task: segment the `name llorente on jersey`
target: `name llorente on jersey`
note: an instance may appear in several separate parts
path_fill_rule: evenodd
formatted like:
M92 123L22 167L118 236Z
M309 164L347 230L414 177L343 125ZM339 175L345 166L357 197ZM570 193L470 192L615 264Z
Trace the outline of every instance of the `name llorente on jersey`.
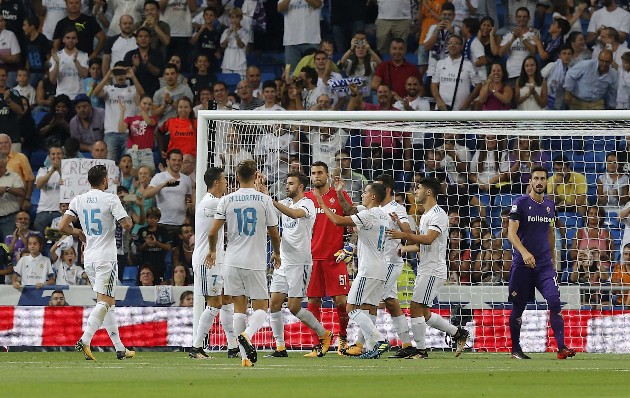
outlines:
M549 217L537 215L531 216L533 215L528 215L528 219L527 217L528 222L538 222L549 223L553 221L554 219L551 217Z
M230 203L231 202L252 201L261 201L265 200L263 195L251 194L244 194L242 195L238 195L230 196L225 199L228 199Z

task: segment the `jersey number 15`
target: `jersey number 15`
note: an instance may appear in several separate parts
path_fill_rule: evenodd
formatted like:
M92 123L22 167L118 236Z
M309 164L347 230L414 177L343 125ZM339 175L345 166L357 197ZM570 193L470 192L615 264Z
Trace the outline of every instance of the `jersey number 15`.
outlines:
M83 211L84 219L84 226L86 235L91 236L98 236L102 235L103 231L103 226L101 220L97 217L101 213L101 209L91 209L88 214L88 210L84 209Z

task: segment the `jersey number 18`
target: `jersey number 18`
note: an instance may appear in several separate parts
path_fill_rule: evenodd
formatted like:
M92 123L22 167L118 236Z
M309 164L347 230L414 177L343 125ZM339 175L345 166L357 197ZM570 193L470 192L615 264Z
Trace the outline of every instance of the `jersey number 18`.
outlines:
M234 209L235 214L236 213L238 228L239 235L254 236L256 229L256 221L257 221L255 208L248 207L243 209Z

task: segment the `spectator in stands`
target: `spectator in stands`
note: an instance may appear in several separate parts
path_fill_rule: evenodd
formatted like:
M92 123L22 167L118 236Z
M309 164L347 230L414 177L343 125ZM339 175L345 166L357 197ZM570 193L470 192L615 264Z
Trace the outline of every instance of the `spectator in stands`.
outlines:
M407 95L403 97L394 97L396 103L392 106L398 110L411 111L430 111L430 105L428 100L423 97L422 98L423 90L420 80L417 76L409 76L406 81L405 88ZM418 142L414 142L414 148L416 144L422 144L421 140L418 140ZM415 133L411 134L415 136Z
M449 2L444 2L441 6L439 20L429 27L424 40L421 44L421 48L426 52L428 57L426 74L429 78L429 83L434 74L436 65L438 61L446 58L448 54L447 47L448 40L452 35L459 34L459 27L453 24L455 12L453 4Z
M2 132L8 134L12 141L12 151L21 152L22 134L19 129L19 119L24 113L23 107L19 95L8 86L8 78L6 66L0 64L0 126L2 126Z
M611 282L612 286L617 286L625 288L630 287L630 244L622 245L622 253L620 262L616 264L612 273ZM617 291L613 290L612 293L614 298L613 305L620 305L626 307L630 307L630 293L626 290L621 290Z
M617 6L616 0L601 0L600 2L603 7L593 12L591 16L587 30L588 35L586 40L588 44L594 43L600 34L601 30L606 27L610 27L614 28L619 32L620 40L625 42L630 31L630 13L624 9ZM589 10L594 8L593 6Z
M167 280L161 283L163 285L178 286L189 286L193 284L192 277L189 269L186 265L179 263L181 264L173 264L173 279ZM175 256L172 257L175 259Z
M148 225L139 229L136 240L137 249L140 255L140 263L145 264L140 271L141 280L142 282L142 271L147 264L152 272L151 277L154 277L156 281L160 281L164 275L166 266L164 260L167 253L172 247L172 240L170 235L166 228L158 224L161 219L161 213L158 208L149 208L146 212L146 216Z
M29 72L27 68L21 67L17 71L17 77L16 81L17 85L13 89L21 96L27 98L29 104L36 105L36 89L29 84Z
M321 41L318 49L314 49L308 50L308 54L301 58L300 62L299 62L291 75L295 78L299 76L299 74L304 67L316 68L316 64L314 59L316 51L323 51L326 55L327 62L325 66L335 72L339 74L339 68L333 60L334 50L334 43L330 40L325 39Z
M313 48L317 48L321 40L320 31L320 17L323 4L322 0L280 0L277 5L277 11L284 15L284 32L283 43L285 50L285 63L294 68L309 49Z
M299 82L294 82L283 84L282 92L281 105L285 110L304 110L303 103L300 91L300 87L302 86L301 81Z
M608 211L618 212L630 199L629 192L629 185L630 181L628 175L619 173L617 159L617 153L611 152L606 155L606 170L604 174L597 177L597 205L603 207Z
M113 11L113 16L109 19L112 21L120 21L121 18L126 15L131 17L133 21L140 21L142 17L144 0L107 0L108 11ZM123 26L112 24L108 26L107 36L112 37L118 35L123 31ZM135 23L132 22L131 28L133 32L135 28Z
M34 182L34 175L28 159L23 153L12 150L12 145L11 138L6 134L0 132L0 154L3 154L7 156L7 170L16 173L22 180L25 191L25 196L21 201L20 208L26 210L30 209L30 198L33 190Z
M160 126L169 119L177 116L178 112L177 108L178 101L185 96L192 100L193 94L188 84L178 83L179 72L175 64L168 63L164 69L164 78L166 82L166 86L161 88L154 93L153 100L154 105L153 114L159 117L158 127Z
M493 205L494 196L502 192L509 192L511 189L511 172L507 147L507 140L504 136L500 141L496 135L487 135L478 141L478 148L470 162L469 177L470 182L477 185L480 194L486 194L490 196L490 205Z
M151 34L149 29L145 27L140 27L136 33L136 40L137 48L127 52L124 58L126 65L131 65L133 71L144 90L146 94L152 96L160 87L159 79L164 62L163 57L159 51L150 47L151 39Z
M334 101L334 110L339 110L342 104L345 100L345 96L344 93L338 92L333 92L330 86L330 81L338 81L342 79L342 75L331 70L332 65L334 65L325 52L321 50L317 50L314 54L315 69L318 76L317 86L322 88L324 92L328 95L330 99Z
M12 261L11 261L14 265L19 260L20 254L25 248L26 250L27 237L32 234L39 234L39 231L29 230L30 220L30 216L28 212L25 211L21 211L15 214L15 229L12 234L5 236L3 241L6 246ZM10 274L5 274L9 280L10 278ZM0 279L0 284L2 284L2 279ZM11 283L8 279L7 283Z
M240 98L240 102L238 105L238 110L253 110L260 107L265 105L265 101L261 98L257 98L253 96L253 92L252 88L250 84L247 80L241 80L237 85L236 89L238 94ZM274 90L275 90L275 85L272 81Z
M241 137L235 127L230 127L225 136L225 150L221 152L216 151L215 158L215 163L224 169L224 172L227 177L236 177L236 167L241 161L254 159L251 153L241 141Z
M18 38L16 36L16 32L21 38L24 33L20 30L13 30L7 27L7 23L5 19L5 13L9 10L3 10L3 14L0 14L0 66L4 67L8 74L8 85L11 87L15 85L16 75L16 68L21 64L21 50ZM13 3L17 5L18 3Z
M182 293L180 297L179 304L180 307L192 307L193 305L194 296L192 291L188 290Z
M299 145L292 131L280 124L276 124L265 130L263 134L257 137L253 152L254 158L262 168L263 174L267 176L267 180L271 183L278 181L285 181L289 166L292 157L296 157L299 152Z
M49 79L57 83L56 95L66 94L73 100L78 94L84 94L83 79L88 76L88 57L87 53L81 51L76 47L77 39L77 30L73 25L64 31L63 38L63 47L60 51L52 51L49 72ZM79 0L67 0L71 3Z
M92 105L97 108L104 108L104 104L103 100L94 94L94 88L103 80L102 67L102 60L99 58L95 58L88 61L88 76L83 81L84 92L90 97Z
M264 104L254 109L257 110L274 110L281 111L286 110L276 103L277 97L277 91L275 82L272 80L268 80L263 83L263 96ZM241 104L242 102L242 96L241 98ZM319 97L318 99L318 105L319 103Z
M155 284L155 279L154 274L152 270L152 266L148 264L144 264L139 271L139 286L154 286Z
M507 76L503 64L496 62L491 65L491 67L488 79L481 85L479 97L476 101L480 104L482 110L510 110L513 96L513 90L511 86L506 83Z
M443 144L435 149L439 151L443 154L443 158L439 165L449 174L450 179L460 185L467 185L468 180L467 173L471 156L470 150L465 146L457 142L458 138L456 134L452 133L444 133L443 138Z
M385 85L398 96L407 96L405 86L408 76L415 76L421 78L417 67L409 62L405 60L406 49L406 43L400 39L396 38L391 41L389 49L391 59L380 63L377 68L371 82L371 89L377 91L381 84Z
M50 259L42 254L43 242L41 235L29 235L27 238L27 246L28 254L21 257L14 268L14 272L12 284L14 288L19 290L24 286L34 286L39 289L46 285L51 285L55 284L55 278Z
M182 72L182 60L180 56L175 54L168 57L166 64L170 63L175 65L180 72L177 78L177 84L188 84L188 79ZM160 87L164 87L166 85L166 81L164 77L159 77Z
M179 244L172 249L173 253L172 257L173 267L173 279L177 281L178 271L177 273L176 267L181 266L186 269L185 276L186 283L191 280L190 270L192 269L192 259L193 245L190 244L191 237L193 236L194 232L193 226L189 224L183 224L180 229L179 238ZM182 284L177 286L183 286Z
M560 18L567 20L570 28L569 33L576 32L582 32L581 18L586 20L590 19L590 14L589 10L593 7L589 7L590 3L584 2L580 2L570 1L570 5L568 0L553 1L552 7L554 20Z
M70 138L70 128L69 123L73 116L71 101L67 95L59 95L61 96L54 97L51 104L51 109L42 119L38 127L39 135L42 139L41 146L49 146L54 144L60 147L69 136Z
M490 229L486 221L481 218L476 218L470 221L468 234L469 238L469 246L471 253L471 262L474 262L480 254L482 247L482 237L489 234Z
M553 159L553 165L554 175L548 180L547 193L550 199L554 200L557 212L577 212L584 216L586 213L586 207L587 203L586 199L587 185L586 178L583 174L572 171L567 157L562 154Z
M432 78L431 89L432 94L436 102L436 109L441 111L454 110L464 110L469 109L473 101L479 94L481 86L481 81L475 71L473 64L462 56L462 50L463 42L461 37L453 34L448 40L448 56L444 59L438 61Z
M573 55L573 48L569 43L565 43L565 45L561 48L559 56L555 62L547 64L541 71L541 75L547 82L547 98L548 100L547 109L563 110L566 109L564 101L564 85L565 77L571 62Z
M507 74L509 84L513 86L520 74L523 62L527 57L536 54L536 48L533 37L540 33L529 26L531 12L525 7L519 7L516 11L515 17L516 21L516 26L502 38L499 51L499 56L503 57L507 56L506 67L508 75Z
M118 179L118 183L117 185L125 187L128 191L131 187L133 182L134 177L132 174L132 160L130 155L126 154L121 157L121 158L117 165L119 169L120 173Z
M425 48L424 45L431 26L436 25L442 18L441 13L443 5L446 2L443 0L438 0L430 2L420 2L416 20L421 24L419 35L418 61L417 63L421 76L425 76L429 62L429 54L430 48Z
M133 170L132 174L136 174L139 167L144 165L154 171L155 165L153 156L154 134L158 118L152 114L152 108L153 102L151 97L147 95L140 96L139 107L137 107L137 114L131 116L127 116L126 106L123 101L119 103L120 109L118 125L118 131L129 131L126 147L126 153L131 157Z
M549 63L555 62L558 58L560 52L564 44L564 38L571 28L569 23L566 19L558 17L554 19L553 23L550 25L549 30L550 37L543 41L540 35L534 35L533 38L536 48L536 52L542 62L541 61L541 66L545 66Z
M73 40L73 44L80 52L85 53L89 59L95 58L101 53L106 41L106 36L95 18L96 17L86 15L81 12L81 0L66 0L67 17L60 20L55 27L53 37L53 54L61 48L61 43L66 44L66 37L70 28L74 28L75 36ZM81 27L81 31L77 31L77 27ZM95 38L98 43L94 46Z
M614 109L616 105L617 87L617 72L614 70L609 70L613 60L613 55L611 51L607 50L603 50L596 59L580 61L568 70L565 77L564 87L565 91L564 97L566 105L572 110L593 110Z
M371 82L377 67L382 61L379 55L371 48L367 39L367 35L363 32L357 32L352 39L350 48L344 53L339 63L343 71L348 78L359 78L363 81L360 85L362 95L367 98L370 94Z
M151 41L150 48L161 55L161 59L166 58L166 49L169 45L171 41L171 26L165 21L160 19L160 9L166 7L165 5L161 6L156 0L146 0L144 6L144 18L137 26L138 31L142 28L147 28L150 34ZM180 20L177 24L181 24Z
M102 82L97 85L94 90L94 94L105 101L104 140L107 144L108 148L107 158L110 160L118 161L127 148L128 136L126 129L121 131L118 124L121 118L134 116L137 112L137 104L139 100L144 94L143 88L133 72L132 68L128 67L123 61L118 61L112 69L108 70ZM129 79L134 85L128 85ZM124 108L120 107L122 103L126 106ZM120 114L124 111L124 117Z
M461 29L461 34L464 41L463 53L464 58L470 61L473 65L478 77L481 81L485 81L487 78L487 70L486 66L488 63L483 43L479 40L478 35L480 24L479 20L475 18L470 17L464 19Z
M523 62L520 74L516 82L515 91L515 101L518 110L542 110L546 108L547 104L547 82L543 79L537 62L534 56L528 56Z
M207 57L211 64L218 64L218 62L221 58L222 54L220 43L221 33L220 28L216 24L216 10L210 7L206 7L203 12L203 22L192 36L190 41L192 45L195 45L195 53L197 56L203 54ZM212 66L212 70L216 70L216 67Z
M348 42L352 36L358 32L365 31L367 7L367 2L360 0L332 0L330 3L331 15L332 35L334 42L334 46L341 52L345 51L348 47L346 47Z
M48 305L51 306L66 306L68 305L66 301L65 300L65 296L63 290L57 289L52 292Z
M65 236L58 241L54 243L50 250L50 259L55 276L55 285L61 286L80 285L89 285L88 278L83 268L77 264L77 255L76 250L73 244L73 238Z
M35 9L38 13L37 16L44 22L41 30L43 34L49 42L53 42L53 36L56 25L59 21L67 16L66 4L65 0L42 0L40 3L41 6L39 10Z
M598 57L602 50L607 49L613 53L613 59L611 67L617 70L622 63L622 55L629 51L627 44L621 41L619 34L614 28L607 27L601 29L599 39L597 45L593 46L592 58Z
M621 57L621 62L620 66L618 70L618 85L617 92L616 109L630 109L630 52L625 52Z
M153 207L156 207L156 202L155 197L149 198L145 197L144 193L148 187L152 178L154 169L142 164L138 169L137 174L137 179L134 181L130 190L130 194L140 196L143 200L143 207L145 210L145 223L134 223L134 226L132 230L132 234L135 238L139 229L147 225L146 220L146 210ZM138 214L140 214L140 206L137 204L133 204L133 211Z
M447 251L447 261L449 273L448 280L450 283L464 285L469 285L471 282L471 273L470 251L466 242L465 235L465 231L459 228L451 228L449 231L449 245Z
M540 139L537 137L519 136L515 146L510 155L510 168L513 172L512 184L514 193L526 194L528 185L530 180L530 171L533 166L542 166L549 170L550 156L548 152L541 149Z
M0 152L0 192L2 199L0 202L0 236L3 237L12 233L15 226L15 219L16 215L20 210L21 201L25 194L24 184L20 176L16 173L12 172L7 169L8 157L5 153Z
M190 66L190 61L188 58L190 54L190 41L192 34L192 14L198 9L197 0L188 0L184 2L172 0L160 0L160 8L164 21L170 25L170 42L167 49L167 56L169 57L175 54L179 55L182 59L182 68L179 70L189 72Z
M234 8L229 11L230 21L230 26L221 34L221 46L224 50L223 60L221 66L223 73L238 73L244 80L246 73L247 66L246 53L246 47L249 36L249 31L242 26L243 14L241 8Z
M167 153L176 148L180 150L184 154L189 154L196 155L197 120L194 116L192 100L185 96L177 100L177 116L170 118L162 124L158 131L157 138L158 149L164 159L167 157ZM167 133L171 134L168 143L168 148L164 148L164 141L163 136Z
M209 70L210 66L210 59L204 52L196 56L194 64L195 73L191 75L188 83L193 93L195 102L199 99L199 93L201 89L211 87L212 83L216 81L216 77Z
M411 19L411 13L410 2L406 0L377 0L378 8L378 14L375 22L376 28L377 50L383 54L388 50L392 39L396 38L406 42L410 33Z
M137 41L134 35L134 18L127 14L120 16L119 21L120 32L114 35L110 35L103 50L102 68L104 77L106 76L110 69L120 61L123 61L127 53L138 48Z
M495 63L501 63L501 60L498 55L500 50L499 37L497 36L493 19L489 17L485 17L480 20L480 27L477 36L478 39L484 47L484 52L486 59L486 71L489 76L491 65Z
M500 275L497 281L494 276L494 269L498 266L494 263L502 262L502 254L500 251L494 250L493 243L494 240L490 231L491 230L486 230L481 237L481 246L476 256L472 258L471 281L474 284L492 285L493 284L500 281Z
M97 141L96 141L92 147L90 152L92 159L107 159L107 146L105 142L101 140Z
M300 77L297 81L299 85L303 86L302 95L302 105L304 110L310 110L317 103L317 99L320 95L324 94L328 95L329 89L323 85L318 85L318 80L319 78L316 70L310 67L304 67L300 73Z
M351 158L349 151L341 150L335 153L335 168L332 169L333 178L337 178L342 182L343 188L349 195L353 203L359 203L363 192L368 183L368 181L364 175L359 172L352 169Z
M69 125L70 136L80 140L80 151L91 151L96 141L104 140L104 130L105 110L93 107L89 97L85 94L78 94L73 102L76 115L70 120Z
M56 82L51 82L49 78L49 74L48 70L46 70L42 79L37 83L36 87L37 103L37 107L33 111L33 113L38 112L49 112L51 108L51 105L55 97L56 89Z
M580 32L573 32L569 34L567 41L571 46L573 50L573 54L571 64L571 66L579 61L584 60L591 60L591 51L588 49L584 35Z
M259 67L255 65L249 65L246 70L246 75L245 80L249 83L253 90L253 96L257 98L262 98L262 91L261 72Z
M189 177L180 173L183 157L182 151L178 149L172 149L167 153L166 162L167 166L166 170L154 176L144 194L144 198L149 198L156 197L157 207L161 212L161 224L168 232L171 240L175 240L184 221L187 207L194 206L192 199L192 183Z

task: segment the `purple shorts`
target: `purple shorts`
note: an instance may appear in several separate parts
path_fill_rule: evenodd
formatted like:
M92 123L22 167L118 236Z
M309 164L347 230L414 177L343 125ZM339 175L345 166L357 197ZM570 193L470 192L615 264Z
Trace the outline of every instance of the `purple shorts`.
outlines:
M550 263L545 265L538 265L533 269L522 266L513 267L511 270L509 284L509 302L516 302L525 303L535 300L535 289L537 289L546 300L551 297L560 295L556 277L556 272L554 268Z

